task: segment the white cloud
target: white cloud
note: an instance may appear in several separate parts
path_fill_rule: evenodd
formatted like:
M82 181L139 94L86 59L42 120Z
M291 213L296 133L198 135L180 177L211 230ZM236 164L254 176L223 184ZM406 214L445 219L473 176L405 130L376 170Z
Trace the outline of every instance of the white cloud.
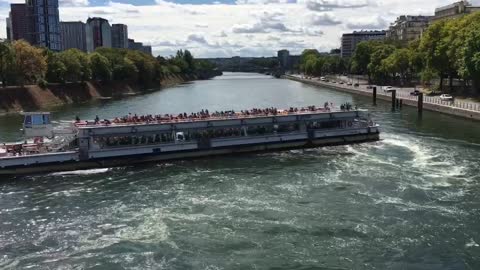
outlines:
M89 1L87 0L59 0L59 5L62 6L72 6L76 7L87 6L89 5Z
M373 16L359 17L353 18L348 20L346 26L351 29L369 29L367 30L376 29L383 29L388 27L388 22L383 17L379 15L378 15Z
M328 13L324 13L320 14L312 14L310 17L310 23L311 25L320 26L328 26L341 24L342 22L333 15L334 14Z
M329 11L334 9L345 8L359 8L376 5L374 4L376 3L369 1L371 0L304 0L303 2L305 3L308 9L316 11Z

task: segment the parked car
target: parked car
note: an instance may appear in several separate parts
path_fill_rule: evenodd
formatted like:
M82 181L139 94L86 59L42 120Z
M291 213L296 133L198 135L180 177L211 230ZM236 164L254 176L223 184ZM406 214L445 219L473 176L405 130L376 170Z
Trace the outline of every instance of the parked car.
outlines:
M444 94L440 95L440 100L445 101L453 101L453 96L452 96L448 94Z
M336 83L336 81L331 81L331 83Z
M410 91L410 95L414 96L418 96L421 92L419 90L415 90L411 92Z
M353 84L350 82L345 83L350 86Z
M339 84L344 84L344 82L342 81L340 81Z
M357 87L359 87L359 85L360 84L356 83L352 86Z
M322 81L325 81L325 77L320 77L321 82Z
M373 86L371 85L367 85L366 88L369 89L373 89Z
M392 86L384 86L383 89L383 91L387 93L392 92L395 90Z

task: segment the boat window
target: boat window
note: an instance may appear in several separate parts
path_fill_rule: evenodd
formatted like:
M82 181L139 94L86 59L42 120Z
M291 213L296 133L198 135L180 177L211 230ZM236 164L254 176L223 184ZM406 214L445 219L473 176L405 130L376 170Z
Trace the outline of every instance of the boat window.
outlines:
M50 121L49 116L50 115L47 114L43 115L43 123L46 124L50 124Z
M32 124L35 125L43 125L44 123L43 116L41 115L32 115Z
M25 117L24 124L26 128L30 128L32 124L32 120L31 115L26 115Z

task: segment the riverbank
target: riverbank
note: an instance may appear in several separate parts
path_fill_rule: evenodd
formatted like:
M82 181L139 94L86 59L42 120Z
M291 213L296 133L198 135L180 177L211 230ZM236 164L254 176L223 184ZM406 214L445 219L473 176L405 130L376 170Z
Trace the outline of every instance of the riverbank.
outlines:
M443 102L436 97L424 97L423 109L433 111L480 121L480 105L473 103L464 103L456 102L452 103L448 102ZM289 75L283 75L284 78L312 85L324 87L335 90L363 96L373 97L372 89L368 89L364 86L356 87L343 84L338 84L326 82ZM418 102L416 97L401 91L397 91L397 99L402 100L402 105L417 107ZM377 89L377 99L388 101L391 101L391 93L384 93L381 89Z
M197 79L208 79L215 76L197 78L197 76L191 75L170 75L162 79L158 87L146 89L138 85L132 83L111 81L105 82L92 81L60 84L49 84L45 89L37 85L29 85L22 87L18 86L12 87L0 88L0 114L11 113L16 113L31 110L45 110L64 105L85 103L94 100L103 100L115 98L119 98L155 91Z

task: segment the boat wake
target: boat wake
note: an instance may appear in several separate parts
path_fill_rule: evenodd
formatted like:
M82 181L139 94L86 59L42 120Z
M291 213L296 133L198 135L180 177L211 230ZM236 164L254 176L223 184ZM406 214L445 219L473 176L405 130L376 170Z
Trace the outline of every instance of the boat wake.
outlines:
M49 174L49 175L54 176L58 176L77 175L89 175L105 173L111 170L110 168L101 168L97 169L93 169L81 170L71 171L57 172Z

